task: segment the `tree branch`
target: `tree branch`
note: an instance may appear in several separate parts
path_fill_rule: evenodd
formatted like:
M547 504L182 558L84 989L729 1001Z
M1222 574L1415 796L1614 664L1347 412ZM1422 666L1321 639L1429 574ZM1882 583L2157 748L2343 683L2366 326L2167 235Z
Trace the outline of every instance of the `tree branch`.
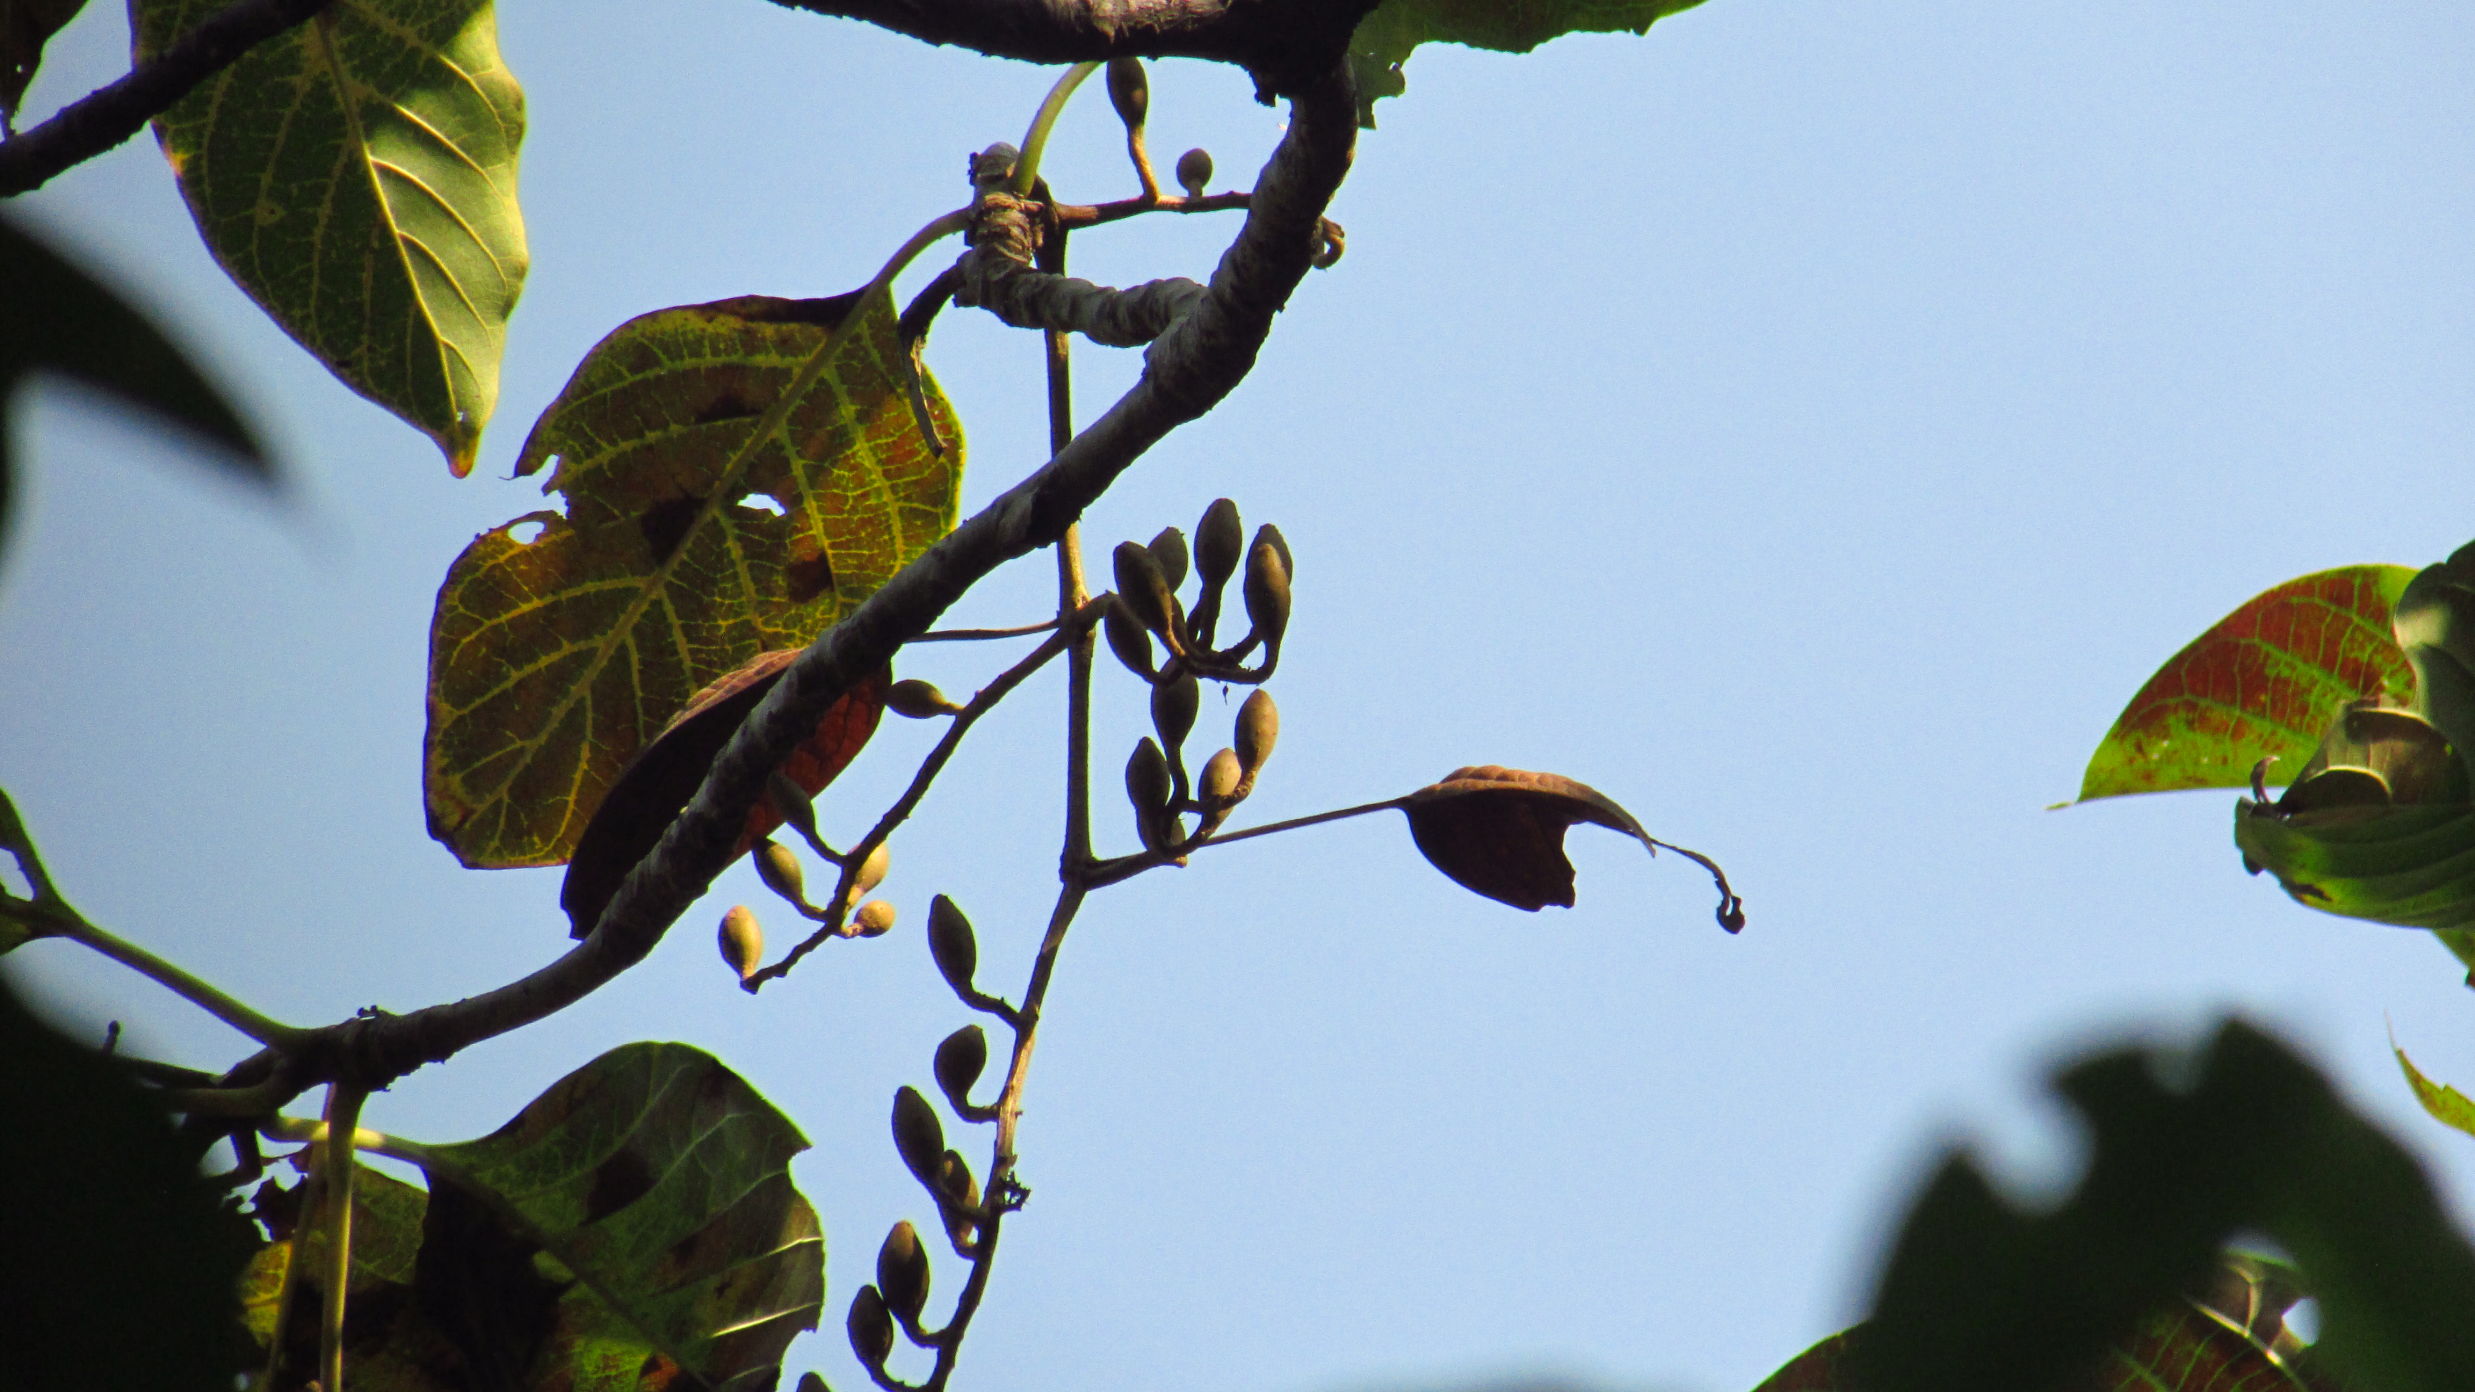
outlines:
M813 733L821 713L863 674L877 670L995 567L1060 539L1068 526L1156 441L1217 405L1250 370L1273 319L1311 266L1321 213L1349 169L1356 131L1356 103L1345 68L1337 64L1296 96L1290 125L1258 182L1246 222L1195 307L1146 351L1146 369L1133 389L1039 469L928 549L800 655L732 737L697 793L649 856L632 869L591 933L568 953L522 979L476 996L399 1015L368 1015L311 1031L290 1051L263 1050L225 1075L227 1088L273 1083L284 1099L328 1080L372 1089L478 1042L549 1016L595 990L644 957L726 866L746 813L788 753Z
M1014 327L1078 333L1107 346L1132 347L1152 342L1204 297L1205 288L1185 278L1160 279L1121 291L1083 280L1032 269L1028 248L1014 243L1007 230L1036 228L1041 204L1003 193L985 194L973 220L974 249L958 261L954 303L984 308ZM1063 237L1063 230L1051 230L1049 238Z
M161 54L136 66L130 73L64 108L41 124L0 144L0 198L27 192L74 165L101 154L136 134L145 124L260 43L290 30L326 8L333 0L240 0L191 29Z

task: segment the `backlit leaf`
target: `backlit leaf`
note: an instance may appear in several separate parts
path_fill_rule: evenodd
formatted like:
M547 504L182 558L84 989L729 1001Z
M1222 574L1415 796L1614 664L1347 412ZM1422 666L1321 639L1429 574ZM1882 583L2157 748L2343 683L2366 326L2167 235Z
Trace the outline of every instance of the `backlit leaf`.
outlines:
M2432 1117L2460 1131L2475 1135L2475 1102L2454 1087L2434 1082L2420 1071L2404 1053L2393 1044L2393 1052L2418 1102Z
M505 329L528 265L516 196L517 149L523 133L523 96L498 55L493 7L485 0L340 0L305 23L250 50L157 119L156 131L206 243L226 270L283 328L350 386L434 438L459 476L470 470L481 432L495 406ZM131 0L139 59L157 54L228 0Z
M1350 57L1358 79L1363 114L1371 127L1371 104L1377 97L1397 95L1405 88L1400 66L1420 42L1447 42L1507 52L1525 52L1564 34L1587 32L1644 33L1657 20L1699 4L1702 0L1385 0L1362 20L1353 36Z
M433 623L425 788L433 833L470 866L546 865L566 860L619 771L701 688L767 650L804 646L954 525L962 461L959 432L942 396L898 340L889 293L866 302L752 297L658 311L625 323L593 350L526 440L519 471L555 466L544 490L561 496L565 511L534 513L481 535L452 566ZM938 439L924 437L914 405L914 384Z
M1744 925L1742 905L1716 864L1706 857L1652 837L1627 811L1603 794L1565 776L1488 766L1459 768L1439 782L1406 797L1400 803L1419 851L1449 878L1476 893L1528 911L1574 904L1575 872L1563 849L1563 833L1576 822L1604 826L1634 837L1654 854L1662 847L1691 858L1709 870L1720 890L1719 923L1731 933Z
M2221 1315L2191 1301L2174 1298L2108 1351L2096 1369L2061 1386L2057 1392L2308 1392L2335 1391L2334 1385L2285 1362ZM1864 1337L1863 1325L1826 1338L1765 1380L1754 1392L1874 1392L1857 1381L1852 1350Z
M803 649L783 649L763 654L705 689L625 770L598 807L581 836L562 885L561 902L577 939L588 935L629 870L651 850L700 785L725 743ZM782 773L811 797L827 786L861 749L879 721L890 681L882 672L839 698L820 720L817 731L784 763ZM785 820L768 795L752 806L733 856L743 853Z
M2347 703L2374 696L2405 706L2415 695L2413 673L2391 630L2392 610L2416 572L2399 566L2352 566L2299 577L2251 599L2175 655L2138 692L2090 758L2079 799L2198 788L2245 787L2259 759L2278 759L2272 778L2294 777Z

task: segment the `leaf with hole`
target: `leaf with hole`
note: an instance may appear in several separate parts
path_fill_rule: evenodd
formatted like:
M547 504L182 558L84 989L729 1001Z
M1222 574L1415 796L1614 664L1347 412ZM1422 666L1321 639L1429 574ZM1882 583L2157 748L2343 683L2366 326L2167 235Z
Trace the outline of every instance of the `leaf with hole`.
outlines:
M752 297L657 311L623 324L592 351L524 444L519 472L553 468L544 489L564 499L564 512L537 512L484 533L455 561L440 592L432 632L425 790L432 832L471 867L554 864L567 859L620 770L705 686L766 651L806 645L953 526L962 464L961 437L944 399L899 339L888 293L865 302Z
M496 399L505 328L527 272L527 249L516 197L517 152L525 124L522 95L498 53L493 7L485 0L341 0L309 20L251 49L157 118L156 133L207 246L238 285L343 382L433 438L458 476L468 472ZM227 0L132 0L137 57L152 58L226 4Z
M649 852L693 796L731 736L803 649L781 649L761 655L699 692L665 730L633 760L601 802L580 837L562 886L561 903L577 939L590 933L626 875ZM885 705L889 674L881 671L838 699L822 717L814 734L784 762L782 774L810 797L821 791L854 758L874 731ZM752 806L732 857L743 854L785 821L784 812L767 795Z
M1470 891L1528 911L1574 904L1575 872L1563 849L1564 832L1577 822L1604 826L1638 839L1654 855L1662 847L1691 858L1710 872L1721 894L1717 921L1731 933L1744 926L1742 904L1715 863L1703 855L1652 837L1631 814L1602 793L1565 776L1489 766L1470 766L1399 800L1417 847L1435 867Z
M2392 633L2392 611L2416 573L2408 567L2371 565L2319 572L2286 582L2244 603L2171 658L2135 695L2089 760L2078 800L2174 790L2248 786L2253 768L2263 757L2280 761L2273 775L2290 776L2304 764L2331 723L2350 702L2375 697L2403 707L2415 698L2414 674Z

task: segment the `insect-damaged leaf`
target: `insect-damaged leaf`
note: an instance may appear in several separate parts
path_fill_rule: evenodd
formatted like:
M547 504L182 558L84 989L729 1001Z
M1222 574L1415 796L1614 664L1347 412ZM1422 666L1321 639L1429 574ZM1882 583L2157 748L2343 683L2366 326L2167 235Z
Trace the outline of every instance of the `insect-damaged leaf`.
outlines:
M1459 884L1483 896L1532 912L1550 904L1570 907L1574 902L1575 872L1563 849L1563 835L1571 825L1584 822L1607 827L1637 838L1654 854L1663 846L1696 861L1710 872L1720 891L1718 922L1731 933L1744 926L1742 904L1715 863L1698 853L1655 839L1618 804L1590 787L1560 775L1486 766L1460 767L1441 781L1400 800L1416 845L1433 865Z
M800 1330L814 1327L823 1296L823 1242L813 1209L791 1185L787 1161L806 1144L789 1122L715 1058L683 1045L636 1043L611 1051L552 1087L492 1136L459 1145L414 1147L432 1188L426 1193L364 1166L355 1179L353 1274L345 1323L348 1384L378 1392L434 1392L483 1386L589 1390L771 1387L786 1346ZM306 1233L303 1278L286 1332L291 1369L313 1368L323 1236L313 1222ZM281 1241L261 1252L244 1285L253 1335L269 1336L288 1247ZM297 1189L260 1204L283 1231L299 1216Z
M2286 776L2298 771L2348 702L2375 696L2403 705L2415 695L2414 675L2392 632L2392 611L2415 572L2408 567L2369 565L2320 572L2286 582L2248 601L2170 659L2137 693L2091 757L2079 800L2138 793L2247 785L2253 765L2265 757L2278 759Z
M157 134L206 243L233 279L342 381L435 439L457 476L467 472L496 399L505 325L527 270L527 250L516 198L517 149L523 133L523 95L499 58L493 8L484 0L340 0L306 22L251 49L157 119ZM131 0L139 59L153 58L227 0Z
M625 323L594 349L525 442L520 472L556 465L545 489L565 497L565 513L538 512L482 534L450 568L433 620L425 788L433 833L470 866L546 865L566 860L620 769L704 686L765 651L806 644L953 526L962 462L959 432L944 400L899 341L889 294L865 302L752 297L658 311ZM914 387L938 439L921 434Z
M623 772L583 830L563 883L561 901L576 938L588 935L629 870L656 846L663 832L689 802L729 738L802 650L782 649L760 655L699 693L686 708ZM884 707L890 674L880 672L843 695L824 713L814 734L784 763L782 773L810 797L823 789L859 751L874 730ZM768 795L753 806L733 855L741 854L783 822L785 816Z

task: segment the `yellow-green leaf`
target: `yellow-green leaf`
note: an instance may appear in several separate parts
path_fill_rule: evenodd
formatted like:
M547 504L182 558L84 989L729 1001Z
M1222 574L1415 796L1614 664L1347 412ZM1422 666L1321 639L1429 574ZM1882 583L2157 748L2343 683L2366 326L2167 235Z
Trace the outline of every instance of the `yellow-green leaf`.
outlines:
M2418 1102L2434 1118L2460 1131L2475 1135L2475 1102L2454 1087L2435 1082L2422 1073L2393 1041L2393 1052Z
M470 866L536 865L563 862L618 772L702 687L766 650L806 644L954 525L962 464L959 430L944 399L899 340L889 292L864 302L753 297L655 311L622 325L593 350L525 442L519 472L556 465L544 489L561 497L565 510L533 513L482 534L452 566L433 623L425 788L432 832ZM921 432L921 411L934 423L935 441Z
M158 118L156 131L206 242L224 268L280 325L348 385L436 439L458 476L468 471L496 399L505 325L526 275L527 253L516 197L517 152L523 129L523 95L498 56L493 8L484 0L340 0L310 21L253 49ZM226 0L131 0L139 59L157 54Z

